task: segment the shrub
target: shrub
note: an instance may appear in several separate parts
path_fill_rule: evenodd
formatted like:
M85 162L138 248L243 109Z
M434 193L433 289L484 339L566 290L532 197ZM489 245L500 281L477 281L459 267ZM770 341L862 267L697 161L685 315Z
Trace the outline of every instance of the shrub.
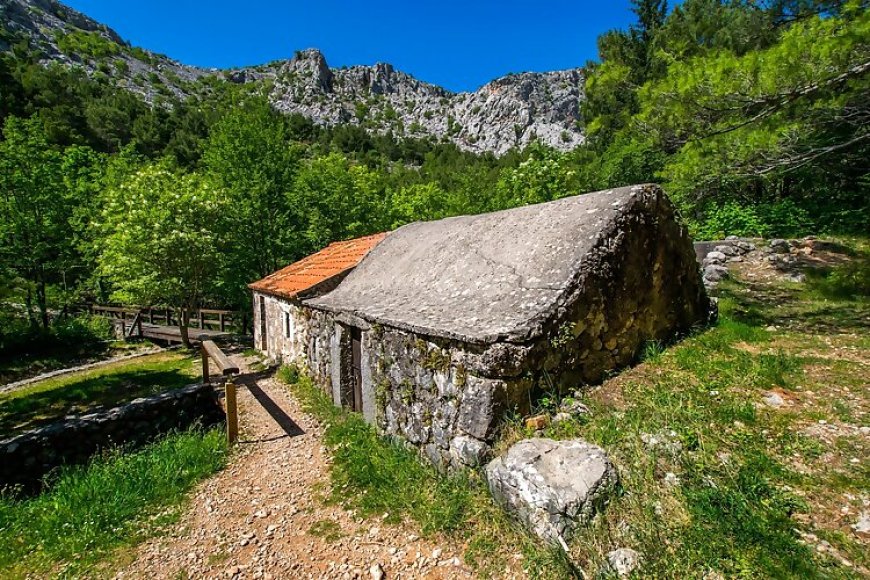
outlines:
M58 48L65 54L72 56L80 55L95 58L103 58L116 55L121 51L121 47L116 43L104 37L97 32L88 32L77 30L67 33L57 32L56 39Z
M0 357L18 355L24 353L46 351L61 349L74 349L78 351L93 347L112 338L112 329L109 321L103 318L86 315L59 318L53 322L47 331L41 328L32 326L27 320L16 313L7 311L0 313Z
M772 203L759 204L756 208L756 212L765 229L765 235L772 237L796 237L807 234L812 228L812 221L807 211L790 200L786 199Z
M766 230L754 207L741 205L735 202L728 202L707 212L706 218L695 230L695 238L710 240L721 239L728 235L765 237Z

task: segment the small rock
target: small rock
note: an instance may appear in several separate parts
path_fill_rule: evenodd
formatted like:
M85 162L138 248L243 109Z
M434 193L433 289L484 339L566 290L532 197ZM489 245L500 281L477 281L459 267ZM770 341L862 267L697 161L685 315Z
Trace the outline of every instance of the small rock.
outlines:
M716 264L710 264L705 267L703 273L704 281L716 283L728 277L729 277L729 271L727 267Z
M572 415L568 413L564 412L560 412L555 414L553 418L553 422L558 424L559 423L570 421L572 419Z
M525 425L527 429L536 430L540 430L546 428L550 423L550 419L548 415L544 415L542 414L526 419Z
M369 570L372 580L383 580L385 576L384 571L382 567L379 563L374 563Z
M590 412L589 408L581 402L576 397L566 397L560 405L560 412L567 413L573 415L582 415L589 414Z
M703 261L704 265L717 264L723 264L727 260L727 256L723 252L717 251L713 251L708 253L705 257Z
M870 512L862 512L858 520L855 524L851 526L853 530L857 533L862 534L870 534Z
M635 550L628 548L619 548L608 553L606 567L608 571L615 574L620 577L624 577L628 576L636 569L640 562L640 554Z
M664 478L664 482L667 486L672 487L676 487L680 485L680 481L678 476L672 472L667 472Z
M784 398L779 394L774 391L769 391L764 393L763 400L766 405L773 408L779 408L783 406L786 402Z

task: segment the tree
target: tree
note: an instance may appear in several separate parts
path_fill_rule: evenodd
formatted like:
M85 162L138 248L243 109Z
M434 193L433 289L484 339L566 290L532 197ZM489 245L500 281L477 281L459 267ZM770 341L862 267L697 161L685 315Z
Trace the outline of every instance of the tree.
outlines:
M570 156L540 145L533 145L528 159L520 163L518 167L504 170L497 186L497 204L500 209L545 202L581 192L576 189L576 173L570 162Z
M312 159L301 169L294 185L291 201L300 224L297 257L321 248L331 241L350 238L383 231L389 226L385 192L381 178L377 173L361 165L353 163L342 155L335 153L326 156Z
M253 98L240 103L228 110L212 129L203 154L203 164L208 175L228 196L229 222L227 226L231 242L228 247L227 299L236 306L247 303L247 284L282 267L294 254L299 226L288 197L301 155L299 148L288 143L282 118L264 98Z
M200 175L174 173L165 162L144 167L132 175L127 181L106 191L100 227L105 234L100 243L99 267L101 274L113 283L115 290L112 297L119 302L146 305L164 305L177 307L182 342L189 347L188 323L190 310L201 307L206 300L218 292L222 283L222 233L220 229L227 204L219 190Z
M42 124L36 118L24 119L10 116L3 126L4 141L0 141L0 234L0 255L4 264L27 283L25 300L28 314L33 325L48 330L49 320L46 288L49 284L62 279L65 268L74 258L73 234L70 222L77 200L64 185L63 174L64 155L49 146ZM35 296L38 317L34 314L33 306Z
M645 87L641 93L642 109L633 128L653 137L663 150L676 153L668 161L663 175L670 180L676 193L701 201L715 194L732 194L739 189L746 195L773 187L781 191L786 179L793 179L810 170L825 167L829 187L832 178L845 172L853 183L865 172L870 129L870 14L854 4L839 17L809 17L792 25L776 44L764 50L751 51L739 57L725 50L671 64L666 77Z

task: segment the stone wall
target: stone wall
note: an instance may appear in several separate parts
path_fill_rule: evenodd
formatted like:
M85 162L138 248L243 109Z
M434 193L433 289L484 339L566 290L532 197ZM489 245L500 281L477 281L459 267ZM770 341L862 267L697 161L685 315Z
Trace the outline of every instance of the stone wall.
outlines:
M305 361L308 338L307 331L306 316L298 301L282 299L274 296L258 293L254 293L254 312L255 346L265 354L271 362L300 363ZM264 343L261 331L260 312L260 302L261 298L265 306L266 318L266 339Z
M146 398L136 399L122 406L108 410L65 419L37 429L0 441L0 488L21 485L25 491L37 491L44 477L60 465L82 463L103 449L118 445L141 445L173 429L185 429L198 422L206 426L224 422L225 416L212 385L192 385L181 389Z

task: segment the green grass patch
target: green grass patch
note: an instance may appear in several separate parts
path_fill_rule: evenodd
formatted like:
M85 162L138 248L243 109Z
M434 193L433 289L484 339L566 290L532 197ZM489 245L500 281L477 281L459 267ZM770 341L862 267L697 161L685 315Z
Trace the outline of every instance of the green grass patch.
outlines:
M416 522L424 534L445 534L468 542L465 561L484 575L502 575L507 561L521 554L523 567L531 578L569 578L573 573L566 559L558 551L531 539L493 503L479 473L467 469L450 475L440 473L431 465L422 461L416 450L381 436L358 414L348 412L335 406L327 394L294 368L284 366L276 376L287 383L305 410L326 424L324 439L332 455L331 480L327 500L338 503L362 516L387 516L386 521L393 524L407 517ZM310 533L332 533L319 521Z
M195 381L199 376L199 369L194 358L183 352L165 352L120 362L88 371L41 381L20 389L0 394L0 436L41 425L71 413L83 412L95 406L112 407L138 397L147 396L182 387Z
M0 577L9 578L55 575L74 577L98 575L93 570L112 564L120 548L133 546L178 519L180 506L193 484L224 467L227 452L224 432L218 429L205 431L193 430L171 434L137 451L125 454L118 450L96 458L87 466L72 467L62 470L48 492L30 499L0 497Z

